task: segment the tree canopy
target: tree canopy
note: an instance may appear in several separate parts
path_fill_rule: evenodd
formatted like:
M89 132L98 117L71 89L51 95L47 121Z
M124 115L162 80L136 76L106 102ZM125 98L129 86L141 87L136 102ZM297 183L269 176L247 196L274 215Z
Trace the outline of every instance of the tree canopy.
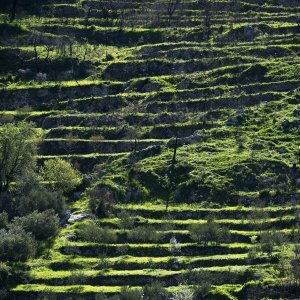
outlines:
M53 190L64 193L69 192L76 188L81 182L82 177L79 171L75 170L70 163L66 161L59 158L54 159L46 160L43 168L41 168L41 174L44 180L49 183Z
M12 181L18 175L25 171L29 167L34 166L34 162L37 146L37 135L32 125L24 122L21 122L17 124L7 124L2 126L0 130L0 192L4 192L8 190Z

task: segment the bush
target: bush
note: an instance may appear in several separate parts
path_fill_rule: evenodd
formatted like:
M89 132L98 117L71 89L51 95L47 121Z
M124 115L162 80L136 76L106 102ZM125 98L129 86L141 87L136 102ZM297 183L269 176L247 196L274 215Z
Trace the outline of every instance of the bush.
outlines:
M160 282L154 282L150 285L146 285L143 289L143 298L141 299L148 300L164 300L168 299L168 295L165 289L161 284Z
M130 241L143 242L157 242L162 239L162 235L156 231L153 227L148 225L149 226L140 226L133 229L127 233L127 236Z
M56 235L59 229L59 219L53 210L49 210L40 213L36 211L26 216L14 219L14 224L22 228L27 232L29 232L38 240L45 240Z
M80 229L78 234L79 238L79 239L90 242L101 243L112 243L116 242L117 238L117 237L116 233L112 230L106 227L105 228L101 228L94 222L88 222L83 225Z
M90 190L90 209L91 209L93 213L100 217L105 217L109 215L112 210L114 204L116 199L114 191L111 188L107 186L97 185L97 186Z
M141 300L142 298L142 291L137 289L133 289L128 287L122 287L120 292L119 299L120 300Z
M0 229L7 229L9 221L8 219L8 215L6 211L2 211L4 212L0 213Z
M212 243L218 244L224 242L228 242L230 239L230 233L228 229L221 226L213 221L208 221L207 223L203 224L193 224L189 227L190 237L195 241L200 244L200 243L204 243L204 245L208 245L209 242Z
M11 271L9 266L4 263L0 262L0 288L1 288L5 287L10 274L10 270ZM0 298L1 300L1 296Z
M263 190L259 191L259 198L261 199L265 199L269 198L271 194L269 190Z
M37 190L33 190L26 196L22 196L17 199L17 210L20 215L23 216L36 211L42 212L47 210L52 209L59 215L62 216L65 210L65 202L63 197L57 193L48 191L42 188L35 189Z
M0 230L0 260L5 261L25 261L29 258L34 256L36 249L36 244L32 236L19 227L14 227L7 231L4 229Z
M171 298L169 299L172 300L193 300L194 298L194 291L191 289L187 288L183 288L173 293Z
M130 214L126 211L122 211L119 215L118 213L119 223L118 225L120 229L125 229L123 230L130 229L134 226L134 220Z

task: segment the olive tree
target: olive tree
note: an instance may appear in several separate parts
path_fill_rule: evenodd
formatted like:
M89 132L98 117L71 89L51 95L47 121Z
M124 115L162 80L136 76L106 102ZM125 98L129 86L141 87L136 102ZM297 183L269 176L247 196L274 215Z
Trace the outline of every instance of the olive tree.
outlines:
M34 168L35 162L35 156L37 148L37 135L32 125L24 122L21 122L17 124L6 124L1 127L0 132L0 193L8 191L11 183L16 177L18 175L19 175L29 168Z
M55 191L63 193L69 192L75 189L81 183L82 177L81 173L73 168L71 164L67 161L63 160L59 158L56 158L45 161L44 165L40 171L42 177L45 181L49 183L50 187Z

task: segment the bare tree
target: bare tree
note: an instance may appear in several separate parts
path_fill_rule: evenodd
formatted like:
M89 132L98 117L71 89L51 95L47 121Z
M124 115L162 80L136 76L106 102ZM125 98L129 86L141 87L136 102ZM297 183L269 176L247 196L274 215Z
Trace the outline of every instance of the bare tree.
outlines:
M209 34L211 30L211 25L212 7L211 2L208 0L198 0L198 4L201 10L202 9L204 13L204 23L207 30Z
M167 12L168 14L169 20L171 20L180 3L181 3L181 0L168 0L167 5L166 3L167 8Z

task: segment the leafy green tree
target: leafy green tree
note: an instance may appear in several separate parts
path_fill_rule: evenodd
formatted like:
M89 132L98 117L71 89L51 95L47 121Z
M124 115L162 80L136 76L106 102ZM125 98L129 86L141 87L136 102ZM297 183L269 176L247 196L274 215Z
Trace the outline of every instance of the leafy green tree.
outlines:
M131 229L134 225L134 219L131 215L131 214L126 211L121 211L118 215L119 221L118 226L125 231L127 229Z
M57 234L59 229L59 219L53 210L49 210L42 212L38 212L36 211L26 216L18 218L14 220L14 224L23 229L27 232L31 233L38 240L45 240Z
M80 227L78 234L79 239L82 240L90 242L101 243L113 243L117 241L117 237L116 232L106 227L102 228L92 221L92 222L85 223L84 225Z
M17 124L6 124L1 127L0 134L0 193L8 191L12 181L25 170L29 168L33 168L35 164L35 157L37 146L37 136L35 131L32 125L24 122L21 122Z
M8 227L9 220L8 217L8 213L6 211L2 211L4 212L0 213L0 229L6 228L5 229Z
M65 201L63 196L56 192L49 191L42 187L38 187L37 189L34 189L27 194L27 195L16 197L16 206L17 214L23 216L36 211L42 212L47 210L52 209L60 216L62 216L65 210Z
M228 229L224 227L221 226L213 221L208 221L207 223L201 224L193 224L189 227L190 237L195 241L200 244L203 243L204 245L208 245L208 243L213 243L218 244L224 242L228 242L230 239L230 233Z
M260 236L260 246L261 252L265 252L270 256L272 255L275 246L282 246L287 243L287 238L285 234L281 232L278 232L274 230L273 231L269 231L263 232Z
M0 288L4 287L9 277L11 270L11 269L7 264L0 262Z
M22 228L16 226L8 230L4 229L0 230L0 260L5 261L25 261L29 258L34 256L36 251L36 244L34 238L29 233L25 232Z
M69 192L75 189L80 184L82 180L82 176L80 172L74 169L70 163L66 161L59 158L56 158L45 161L44 165L41 169L41 175L44 180L48 182L53 190L58 192L65 193Z

